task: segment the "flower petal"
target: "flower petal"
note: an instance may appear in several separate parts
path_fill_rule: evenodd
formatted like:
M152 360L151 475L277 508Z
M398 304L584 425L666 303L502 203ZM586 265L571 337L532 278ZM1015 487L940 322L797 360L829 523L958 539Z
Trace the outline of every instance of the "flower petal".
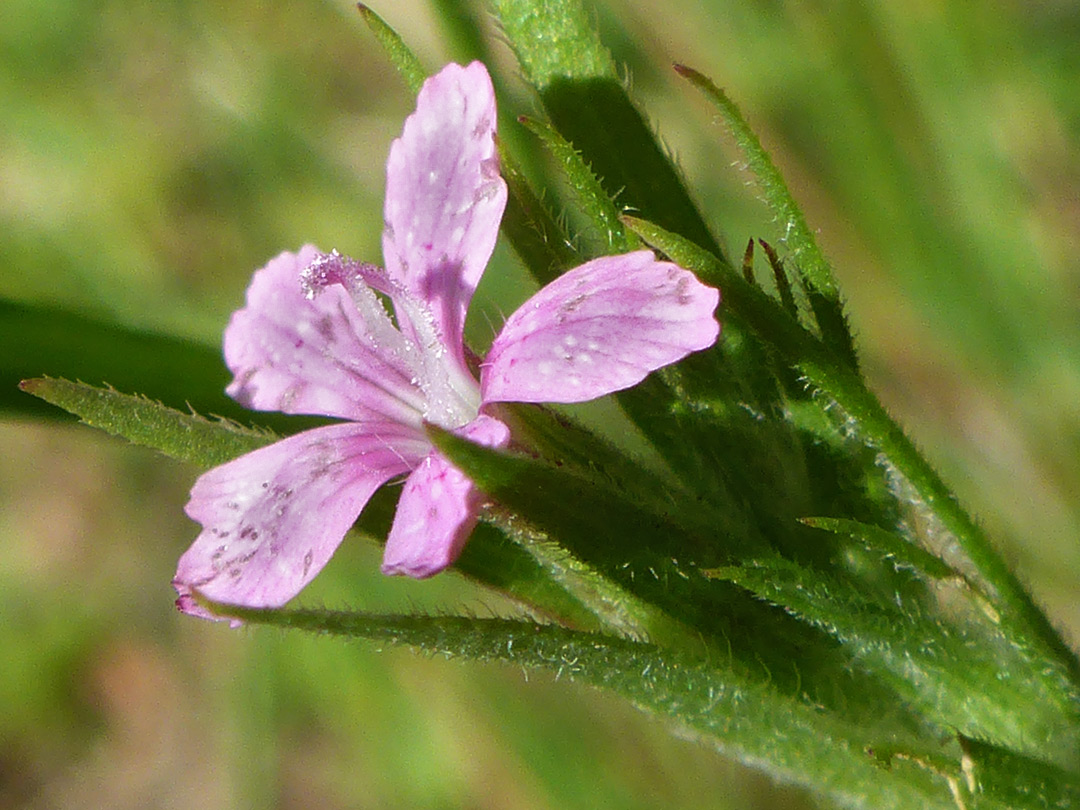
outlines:
M671 263L658 261L650 251L639 251L596 259L566 273L541 290L512 314L495 340L481 370L481 390L484 403L502 401L571 403L585 401L635 385L651 372L715 343L720 327L713 314L719 300L719 291L701 284L693 274Z
M466 476L438 451L433 450L406 480L387 542L381 570L385 574L402 574L416 578L425 578L440 572L456 560L476 523L479 508L484 497ZM508 443L510 436L508 427L493 417L482 415L456 432L472 441L491 447L503 447Z
M282 253L256 272L247 292L246 306L234 313L224 337L225 361L236 377L226 391L241 404L254 409L341 417L355 420L382 418L413 423L419 429L425 399L413 381L417 375L406 339L394 328L387 313L369 290L370 304L362 313L344 288L331 284L310 300L301 285L301 273L320 255L316 248L307 245L297 253Z
M179 595L177 606L184 612L210 617L191 597L194 590L215 601L252 607L278 607L293 597L323 568L375 490L390 478L411 469L431 450L424 434L408 426L385 422L364 424L344 423L303 432L235 459L200 476L193 488L185 512L204 527L201 533L180 560L173 584Z
M402 136L393 142L388 158L383 251L388 273L411 290L417 298L426 302L433 313L445 346L463 367L462 333L466 308L493 250L507 196L506 186L499 174L494 138L496 119L494 91L486 68L477 61L465 67L451 63L425 82L419 94L416 111L406 120Z

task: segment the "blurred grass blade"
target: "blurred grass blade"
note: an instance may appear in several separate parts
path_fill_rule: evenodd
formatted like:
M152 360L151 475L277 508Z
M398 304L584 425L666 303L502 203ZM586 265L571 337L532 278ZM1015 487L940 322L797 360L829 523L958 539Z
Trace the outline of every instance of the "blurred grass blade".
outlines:
M40 378L22 381L21 389L78 416L86 424L139 445L154 448L173 458L190 462L206 469L220 464L270 443L277 438L272 434L253 430L222 420L211 420L194 413L185 414L141 396L135 396L60 379Z
M715 570L714 575L742 586L763 599L828 632L848 648L856 660L888 681L897 691L940 727L991 741L1027 754L1060 762L1074 762L1079 754L1076 705L1039 678L1001 678L1001 672L1025 672L1029 662L1018 660L1010 644L992 627L977 627L972 620L948 626L922 613L920 606L888 604L868 599L850 583L819 571L813 571L781 557ZM953 604L953 614L963 614L962 605Z
M199 411L235 417L248 413L224 394L229 375L222 360L220 348L168 336L139 331L53 307L31 306L0 300L0 344L10 348L0 353L0 409L37 416L55 417L59 412L17 392L20 380L47 374L107 383L128 390L141 390L173 406L183 406L186 401Z
M0 300L0 345L19 348L0 353L0 411L40 418L63 418L64 413L18 391L22 380L46 375L107 385L114 389L138 392L169 407L217 416L243 423L254 423L284 435L326 422L322 419L271 413L254 413L229 398L224 391L230 377L219 348L174 337L136 330L56 308L28 306Z
M839 299L839 292L831 268L819 247L800 208L790 193L781 174L737 107L719 87L701 73L683 65L676 65L675 70L708 96L715 106L745 157L749 167L757 178L765 200L784 229L784 239L792 253L792 257L810 287L834 302Z
M518 119L531 132L541 140L561 170L581 209L605 243L604 253L623 253L641 247L640 239L625 228L619 217L620 211L578 151L555 130L543 123L524 116Z
M227 605L210 605L218 614L252 624L262 624L374 641L377 645L405 645L432 656L503 662L520 669L545 671L561 678L605 689L717 746L726 753L760 768L783 781L803 785L844 805L875 810L898 810L918 807L933 810L956 810L948 782L961 779L959 752L931 740L893 735L882 730L873 716L858 724L843 723L796 697L782 694L770 683L745 676L739 669L634 641L514 620L384 615L307 610L267 611L237 609ZM886 769L869 752L898 743L913 752L907 759L936 764L934 769L900 763Z
M431 0L430 6L441 22L444 40L451 44L457 58L482 61L491 68L492 61L489 44L484 37L479 18L484 13L477 8L477 3L472 0Z
M617 199L622 207L657 222L720 255L720 249L690 197L677 171L656 141L646 121L628 97L611 56L598 37L587 9L577 0L550 0L541 5L531 0L489 0L510 45L514 49L526 80L536 88L554 127L581 155L602 183L609 197Z

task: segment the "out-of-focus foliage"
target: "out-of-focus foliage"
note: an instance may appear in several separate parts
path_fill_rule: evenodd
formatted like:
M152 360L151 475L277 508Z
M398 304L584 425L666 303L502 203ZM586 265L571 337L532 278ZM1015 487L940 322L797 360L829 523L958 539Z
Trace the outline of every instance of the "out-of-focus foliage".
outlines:
M1080 569L1080 354L1080 151L1080 13L1070 4L894 4L857 0L828 4L739 3L732 0L613 1L593 6L605 42L631 77L634 94L680 160L691 189L734 256L750 235L783 242L738 168L719 158L711 107L667 67L676 60L709 74L738 101L792 185L835 265L871 380L1074 638L1080 627L1075 585ZM559 807L803 806L803 797L774 788L613 702L545 681L522 689L520 673L259 630L235 632L184 619L171 611L168 580L194 529L180 512L195 471L85 431L12 417L0 429L0 638L7 660L0 673L0 806ZM212 351L255 266L305 241L377 260L384 155L413 101L350 4L155 3L12 0L0 36L0 295L11 301L183 339ZM382 610L467 606L480 615L512 615L515 608L451 575L420 584L379 578L373 544L349 543L301 601ZM379 10L430 67L475 55L426 4L394 2ZM526 294L521 270L501 251L480 292L488 311L469 324L480 343ZM2 355L33 366L33 345L3 330ZM528 113L537 107L519 88L507 87L502 100ZM450 16L486 14L463 3L438 3Z

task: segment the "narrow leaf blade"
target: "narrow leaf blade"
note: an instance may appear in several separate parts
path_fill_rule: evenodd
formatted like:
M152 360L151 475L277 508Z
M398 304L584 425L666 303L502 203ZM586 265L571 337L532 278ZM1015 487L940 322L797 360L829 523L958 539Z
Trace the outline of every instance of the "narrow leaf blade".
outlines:
M204 468L210 468L270 443L276 438L273 434L249 429L227 421L207 419L194 413L186 414L140 396L135 396L62 379L40 378L23 381L19 388L80 417L84 423L142 446L154 448L173 458L194 463Z
M939 526L942 533L950 535L978 574L978 584L990 597L1011 640L1027 659L1031 676L1042 680L1068 702L1080 702L1080 662L991 544L981 527L971 517L852 367L837 358L824 344L785 315L779 305L714 256L683 237L649 222L623 216L623 220L648 243L705 279L723 279L727 304L738 310L750 328L775 348L784 360L799 369L811 384L845 411L851 432L881 453L893 476L911 490L910 503L922 509L925 516Z
M555 130L539 121L523 117L519 121L541 140L562 171L583 212L605 243L604 252L623 253L640 247L640 241L636 235L626 230L619 217L620 211L578 151Z
M398 34L378 15L364 3L358 3L357 7L362 17L411 91L418 94L427 74L419 60Z
M765 200L785 230L785 239L804 277L810 286L829 299L838 301L839 293L832 271L803 215L802 211L791 194L781 174L736 105L725 93L703 74L683 65L676 65L675 70L705 94L714 105L746 158L747 164L757 178Z

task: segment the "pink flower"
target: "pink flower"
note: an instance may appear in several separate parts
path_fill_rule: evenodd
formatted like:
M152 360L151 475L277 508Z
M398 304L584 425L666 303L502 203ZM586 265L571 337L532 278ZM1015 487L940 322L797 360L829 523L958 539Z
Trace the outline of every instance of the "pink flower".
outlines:
M485 410L497 402L581 402L635 385L652 371L714 344L720 328L713 315L720 295L686 271L645 251L596 259L566 273L535 295L508 319L474 378L462 337L467 306L493 250L507 194L495 154L495 97L485 66L475 62L467 67L451 64L426 82L401 137L392 144L388 161L383 246L386 270L309 247L278 256L253 276L245 307L235 313L224 335L225 360L235 376L227 393L251 408L337 417L347 421L293 435L206 472L194 485L186 512L204 528L180 561L174 583L181 611L209 616L191 597L195 589L212 600L252 607L278 607L292 598L323 568L376 489L394 477L407 475L385 550L383 572L425 578L453 564L475 524L484 495L428 441L422 425L433 423L489 447L507 446L509 428ZM396 316L396 327L375 293L389 297Z

